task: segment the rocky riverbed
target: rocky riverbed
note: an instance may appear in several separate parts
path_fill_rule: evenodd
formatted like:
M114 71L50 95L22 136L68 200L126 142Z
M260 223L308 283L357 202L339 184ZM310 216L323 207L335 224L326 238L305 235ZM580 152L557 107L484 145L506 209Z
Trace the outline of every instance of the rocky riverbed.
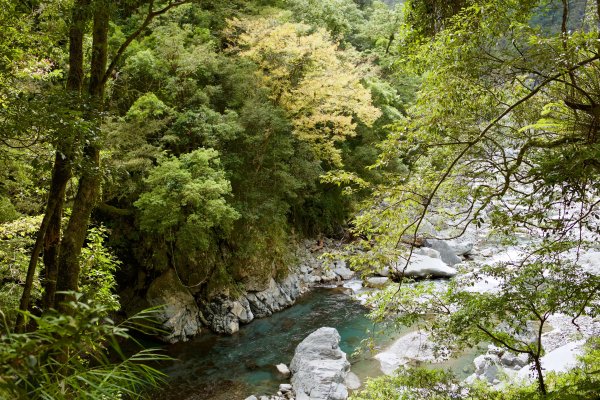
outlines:
M347 294L347 289L317 287L301 296L294 305L267 318L255 319L252 323L241 326L240 331L230 335L207 333L197 336L188 341L164 346L168 354L177 359L164 365L162 369L169 377L170 385L165 391L154 397L166 400L220 400L243 399L253 394L259 398L264 395L276 395L281 384L291 384L289 377L279 372L277 366L282 363L289 367L294 356L297 345L313 332L324 326L335 327L340 336L339 346L352 364L352 371L363 380L381 374L378 362L367 352L355 357L351 355L362 346L362 341L371 337L370 333L385 327L375 325L366 317L369 310ZM389 331L374 338L376 348L383 348L405 331ZM347 388L355 387L355 383Z
M165 326L171 327L171 335L164 339L171 341L188 340L198 333L194 325L207 327L215 332L236 336L259 328L265 336L260 343L273 353L279 352L276 358L257 355L254 360L244 359L244 371L216 363L212 374L223 368L233 376L242 376L231 388L241 385L233 398L230 393L220 397L218 390L200 399L243 398L249 393L264 393L258 399L343 399L348 390L359 387L361 379L383 373L389 374L405 365L424 364L437 364L444 367L451 366L470 381L481 379L493 385L502 385L501 378L505 376L528 380L530 368L529 360L491 346L474 349L466 354L456 355L434 352L434 346L425 333L407 329L379 341L379 350L369 361L356 365L358 374L342 367L344 379L337 377L329 382L330 386L325 397L321 396L323 390L303 386L299 382L316 379L314 374L324 372L307 361L293 361L290 353L294 350L290 346L300 343L304 339L314 344L329 343L330 339L317 335L317 342L311 335L330 320L324 316L340 311L339 305L318 312L323 318L312 315L309 322L300 318L300 310L291 310L297 319L288 320L290 325L266 327L271 320L277 320L282 310L296 303L304 293L316 286L340 287L334 296L342 295L341 290L355 298L357 307L365 303L368 295L394 284L393 277L403 270L406 275L420 279L436 278L436 284L443 287L449 278L460 279L478 270L479 266L500 261L510 261L522 256L518 246L505 246L483 239L481 235L470 232L463 241L426 240L415 251L408 265L402 260L383 269L358 278L342 259L326 266L318 255L336 245L333 241L315 251L315 242L307 242L302 246L303 256L287 277L279 281L271 279L267 287L259 291L247 291L237 298L219 297L206 304L180 293L156 290L148 292L166 303ZM575 365L575 358L586 338L600 334L600 326L597 319L581 318L576 328L566 316L558 314L550 317L548 330L544 333L543 343L548 352L543 362L548 370L560 371ZM360 338L365 338L369 322L366 318L367 309L358 309L352 317L329 324L345 330L357 330L352 321L360 320L361 332L356 335L356 341L345 348L352 353L359 346ZM577 258L588 269L600 274L600 252L589 251ZM499 282L483 276L470 290L482 292L497 290ZM168 272L159 278L173 284L176 277ZM294 330L294 338L286 342L286 330ZM347 359L332 351L330 355L340 362ZM272 343L281 340L285 342L285 350ZM232 357L230 349L217 357ZM262 379L268 383L264 385L251 383ZM288 377L287 366L290 362L291 382ZM240 341L240 347L249 346L248 342ZM321 292L322 299L330 295ZM248 324L250 329L239 329Z

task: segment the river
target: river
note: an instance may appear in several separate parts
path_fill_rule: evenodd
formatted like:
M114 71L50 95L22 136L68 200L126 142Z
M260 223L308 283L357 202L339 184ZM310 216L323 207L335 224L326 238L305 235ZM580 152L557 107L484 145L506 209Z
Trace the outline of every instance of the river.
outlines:
M169 384L165 391L151 397L168 400L226 400L243 399L252 394L274 394L280 384L287 380L279 375L274 366L279 363L290 364L296 346L307 336L320 327L327 326L336 328L341 336L340 346L347 354L352 364L352 371L363 380L367 377L373 377L381 374L378 361L373 359L366 348L359 357L351 355L362 347L363 340L373 337L376 347L385 346L410 329L393 329L375 325L367 318L368 309L352 298L342 289L315 288L299 299L295 305L270 317L256 320L241 328L239 332L231 336L222 336L209 333L200 335L192 341L166 346L166 352L176 360L161 368L169 377ZM459 364L467 365L471 361L467 359Z

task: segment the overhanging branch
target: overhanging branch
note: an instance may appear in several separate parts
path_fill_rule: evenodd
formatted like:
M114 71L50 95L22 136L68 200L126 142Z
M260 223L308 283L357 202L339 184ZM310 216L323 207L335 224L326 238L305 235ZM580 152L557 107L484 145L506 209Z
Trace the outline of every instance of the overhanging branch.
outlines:
M150 0L148 7L148 12L143 22L138 29L128 36L120 46L102 78L101 85L104 85L108 80L113 71L127 48L131 43L134 40L145 30L155 17L156 17L167 12L168 11L173 8L184 4L192 2L192 0L169 1L167 5L161 9L155 11L153 10L154 4L154 0Z

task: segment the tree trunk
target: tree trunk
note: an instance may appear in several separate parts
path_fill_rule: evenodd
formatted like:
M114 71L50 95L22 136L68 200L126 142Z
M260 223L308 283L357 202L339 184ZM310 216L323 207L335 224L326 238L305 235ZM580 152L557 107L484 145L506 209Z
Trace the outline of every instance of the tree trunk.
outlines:
M24 311L29 309L34 276L41 250L44 248L44 262L51 263L47 268L47 277L57 273L57 259L60 236L62 211L66 186L70 180L71 174L68 145L62 144L56 152L50 188L44 216L36 237L36 241L32 250L29 263L24 287L20 302L19 310ZM76 0L72 10L72 21L69 31L69 67L66 86L69 95L79 95L83 86L84 75L83 70L83 46L84 30L89 0ZM53 298L56 287L56 279L47 280L46 292L44 300L44 305ZM21 332L25 329L23 314L17 314L16 331Z
M83 86L84 75L83 66L83 44L85 24L87 20L89 0L75 0L72 15L72 21L69 30L69 68L66 86L67 90L75 93L80 94Z
M63 210L66 187L71 176L71 168L65 156L58 150L55 157L53 176L50 195L56 199L56 205L48 226L45 237L43 258L44 264L44 282L43 309L47 310L55 307L55 301L56 285L58 273L58 257L60 244L61 222L63 214Z
M534 364L536 371L538 383L539 390L542 395L542 396L546 396L547 392L544 380L543 372L541 364L541 358L539 354L537 354L533 356L534 360Z
M86 162L86 172L81 176L77 194L75 198L70 218L64 233L60 248L58 267L59 272L57 282L56 304L60 310L67 311L59 304L63 301L72 299L72 297L60 292L73 292L78 290L78 284L80 269L79 259L84 242L91 213L99 191L100 180L99 161L99 153L97 149L87 148L84 155Z
M80 272L80 266L79 259L85 239L90 217L100 191L101 179L98 132L100 131L100 113L102 109L102 100L104 89L103 76L106 69L107 59L109 13L108 5L97 4L94 11L93 37L89 92L95 114L88 116L95 121L96 129L96 137L89 138L84 149L83 160L84 169L80 178L77 194L74 201L71 215L61 243L59 258L59 273L57 287L58 292L77 292ZM68 308L60 303L73 299L65 293L57 293L56 300L61 311L68 312Z
M44 243L44 238L54 212L56 207L56 199L49 196L44 217L38 231L36 239L29 262L24 286L20 301L19 310L22 311L27 311L29 308L31 297L31 293L33 286L33 282L38 259ZM23 332L25 329L25 319L22 313L18 313L16 319L15 328L16 332Z

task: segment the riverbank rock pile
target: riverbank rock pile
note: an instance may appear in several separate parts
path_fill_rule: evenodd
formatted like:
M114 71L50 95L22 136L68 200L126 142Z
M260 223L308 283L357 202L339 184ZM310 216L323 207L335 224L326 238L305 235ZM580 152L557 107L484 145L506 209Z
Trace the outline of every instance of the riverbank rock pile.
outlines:
M209 302L201 304L201 309L210 329L216 333L233 334L239 330L240 325L249 323L255 318L261 318L269 316L276 312L293 305L297 299L303 292L302 282L298 275L294 273L289 275L279 283L271 278L266 289L261 291L248 292L236 299L224 297L216 297Z
M289 368L292 373L291 383L297 400L345 400L348 396L348 391L345 382L350 369L350 364L347 360L346 354L339 348L340 336L335 328L322 327L305 338L297 347Z
M469 285L464 287L464 291L484 293L502 290L502 278L487 276L480 273L481 266L499 263L514 263L524 257L523 249L533 240L525 235L515 235L515 243L505 246L499 239L489 235L489 231L485 228L467 230L461 242L422 239L414 249L409 264L403 258L383 271L373 271L372 275L364 280L363 287L352 288L356 298L362 302L371 293L392 284L391 279L387 281L380 277L397 278L401 269L406 266L405 275L417 278L452 278L460 285L462 280L466 281L473 278L473 274L478 274L474 284L469 281ZM555 314L549 317L546 327L550 329L542 334L542 343L546 353L541 362L545 371L563 372L577 366L577 356L583 353L583 346L588 338L600 336L600 319L583 316L577 319L577 324L573 324L570 316ZM482 381L499 389L504 385L524 381L531 381L535 378L532 372L532 365L526 354L516 354L501 348L490 346L473 360L474 373L467 378L467 382ZM382 373L391 374L398 368L423 363L434 363L441 361L433 355L434 344L418 333L414 332L403 336L374 357L380 361ZM597 247L580 253L564 255L582 266L585 271L595 274L600 274L600 252ZM521 341L528 342L536 337L537 325L530 327L531 332L524 332ZM435 280L435 285L447 286L447 280ZM453 236L448 234L433 232L439 236ZM465 367L465 373L473 368Z
M402 275L406 277L422 279L425 278L451 278L457 274L457 270L454 266L464 261L463 258L468 256L473 247L472 242L458 243L432 239L425 239L422 243L422 247L415 248L408 264L405 258L401 258L391 265L378 271L374 271L374 275L381 277L397 277Z
M249 396L244 400L296 400L295 394L292 388L292 384L280 384L279 389L276 395L266 396L268 395L263 395L258 397L254 395Z
M298 274L301 280L308 286L323 284L328 285L341 283L352 278L356 274L352 270L348 268L345 261L340 259L331 261L325 261L319 257L325 253L334 252L340 244L334 240L325 238L317 241L306 240L298 247L296 256L300 261L298 268Z
M548 322L552 329L542 335L542 344L547 353L540 360L545 371L564 372L576 366L578 357L583 353L583 347L587 338L600 336L600 320L589 317L580 317L576 327L571 321L571 317L561 314L556 314L549 317ZM526 354L516 354L489 344L487 353L474 358L475 372L467 378L467 382L472 382L476 380L482 380L494 385L503 384L502 378L508 376L509 380L528 381L533 380L532 366Z
M126 312L130 315L150 306L164 306L157 313L157 319L161 322L163 330L168 333L162 336L163 340L169 343L185 341L200 333L203 325L216 333L233 334L239 331L241 325L250 323L253 319L267 317L294 304L299 297L316 285L340 285L354 276L354 272L348 268L343 260L324 262L320 257L323 253L332 251L337 243L329 238L317 241L307 240L299 244L296 250L296 257L299 261L285 278L278 280L271 278L259 285L255 282L246 286L246 292L236 298L226 294L217 295L208 300L201 298L194 288L183 286L174 269L169 269L150 283L144 297L134 293L141 287L130 287L120 293Z

